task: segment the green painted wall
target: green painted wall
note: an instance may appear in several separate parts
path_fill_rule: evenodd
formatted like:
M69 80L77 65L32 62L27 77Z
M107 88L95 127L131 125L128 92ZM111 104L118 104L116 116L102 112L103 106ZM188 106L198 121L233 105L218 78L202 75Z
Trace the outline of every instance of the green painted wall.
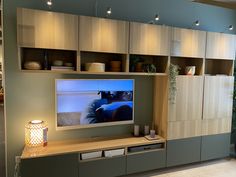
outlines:
M14 159L16 155L20 155L24 145L24 126L29 120L38 118L46 120L49 125L49 140L71 139L80 137L103 136L117 135L131 132L133 126L125 125L66 131L55 131L54 110L54 78L134 78L136 82L135 123L142 124L150 123L152 115L153 78L145 76L125 77L127 76L88 76L39 73L22 73L18 68L17 48L16 39L16 7L24 7L40 9L48 9L45 4L45 0L4 0L4 54L5 76L6 109L7 143L7 155L8 177L12 177L14 170ZM98 0L98 16L103 16L107 6L111 6L113 10L111 18L128 20L146 22L150 20L158 10L161 16L160 24L164 24L174 26L187 27L191 27L192 22L200 18L202 25L200 29L223 32L229 24L233 24L236 28L235 11L225 9L206 5L193 4L187 0L128 0ZM94 8L95 0L55 0L55 4L51 10L76 14L89 15L94 16L95 12Z

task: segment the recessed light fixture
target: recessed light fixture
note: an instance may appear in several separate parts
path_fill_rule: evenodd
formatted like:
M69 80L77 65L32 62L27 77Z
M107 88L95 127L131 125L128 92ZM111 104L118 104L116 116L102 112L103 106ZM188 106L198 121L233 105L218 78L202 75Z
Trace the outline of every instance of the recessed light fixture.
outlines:
M160 18L158 14L156 14L155 17L155 21L159 21Z
M48 6L52 6L52 0L47 0L47 4Z
M107 16L111 15L112 11L111 7L108 7L107 10Z
M228 29L231 31L234 29L233 25L229 25Z
M196 25L194 26L200 26L200 21L198 20L196 20L194 24Z

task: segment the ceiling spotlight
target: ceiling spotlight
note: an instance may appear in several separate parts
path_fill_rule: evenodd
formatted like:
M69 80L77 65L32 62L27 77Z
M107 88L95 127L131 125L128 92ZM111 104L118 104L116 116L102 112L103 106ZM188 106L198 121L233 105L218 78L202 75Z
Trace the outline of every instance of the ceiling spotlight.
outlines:
M112 11L111 7L108 7L107 10L107 16L111 15Z
M198 20L196 21L195 22L195 26L200 26L200 21Z
M48 6L52 6L52 0L47 0L47 4Z
M160 18L158 14L156 14L155 17L155 21L159 21Z
M229 25L228 29L231 31L234 29L233 25Z

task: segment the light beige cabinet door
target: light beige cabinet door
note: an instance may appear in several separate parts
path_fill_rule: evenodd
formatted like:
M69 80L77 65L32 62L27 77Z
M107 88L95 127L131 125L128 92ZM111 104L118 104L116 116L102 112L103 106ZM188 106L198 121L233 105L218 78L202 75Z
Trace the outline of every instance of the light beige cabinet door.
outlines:
M204 101L203 106L204 104L203 111L203 119L222 119L227 118L231 119L232 117L233 94L234 78L233 76L232 76L205 76L204 87Z
M167 56L169 55L170 41L170 27L165 26L161 26L149 24L145 24L132 22L130 24L130 48L129 52L132 54L154 55L160 55Z
M169 102L169 108L168 121L184 121L197 120L201 120L202 116L202 108L203 88L203 76L177 76L177 83L176 102L174 103Z
M121 53L128 53L128 42L129 24L128 22L108 19L94 17L80 16L79 19L79 47L80 51L89 51L100 52Z
M219 33L211 32L207 32L207 45L206 54L206 58L215 59L230 59L234 60L235 58L235 52L236 46L235 35Z
M171 50L171 56L188 57L200 58L204 58L205 56L206 36L206 32L202 31L186 29L178 28L172 28Z
M77 50L78 48L78 17L74 15L65 14L46 11L35 10L22 8L17 8L17 33L18 45L21 47L44 48L54 49Z

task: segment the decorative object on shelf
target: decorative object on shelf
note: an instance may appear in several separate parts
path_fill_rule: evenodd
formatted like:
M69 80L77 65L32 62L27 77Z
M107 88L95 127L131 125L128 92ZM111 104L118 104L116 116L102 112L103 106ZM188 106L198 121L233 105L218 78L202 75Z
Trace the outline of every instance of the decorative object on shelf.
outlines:
M29 122L28 122L25 127L25 143L27 147L31 147L46 146L47 144L47 133L48 129L47 126L45 122L41 120L33 120Z
M149 135L150 130L149 129L149 125L145 125L144 128L144 135Z
M65 61L64 66L68 67L72 67L73 65L74 64L70 62L66 62Z
M134 125L134 136L137 136L135 137L139 136L139 125Z
M91 72L105 72L105 63L85 63L85 70Z
M24 68L28 70L41 70L42 68L41 64L39 63L41 62L33 61L26 61L24 64Z
M61 60L54 60L53 62L53 66L63 66L63 61Z
M146 135L145 138L149 140L157 140L161 138L157 135L154 135L152 138L151 135Z
M143 64L143 71L149 73L156 73L156 66L153 64Z
M151 130L150 131L150 137L152 138L156 137L155 136L156 131L153 129Z
M137 62L135 66L135 72L143 72L143 67L144 63L142 62Z
M176 100L176 93L177 89L176 84L177 75L179 74L180 67L177 65L175 65L171 63L169 67L168 77L169 81L169 99L172 104L174 104Z
M55 70L60 71L74 71L74 67L64 66L51 66L51 70L57 71Z
M110 61L110 71L115 72L120 72L121 70L121 61Z
M186 66L185 69L185 74L188 75L194 75L195 73L196 66Z

